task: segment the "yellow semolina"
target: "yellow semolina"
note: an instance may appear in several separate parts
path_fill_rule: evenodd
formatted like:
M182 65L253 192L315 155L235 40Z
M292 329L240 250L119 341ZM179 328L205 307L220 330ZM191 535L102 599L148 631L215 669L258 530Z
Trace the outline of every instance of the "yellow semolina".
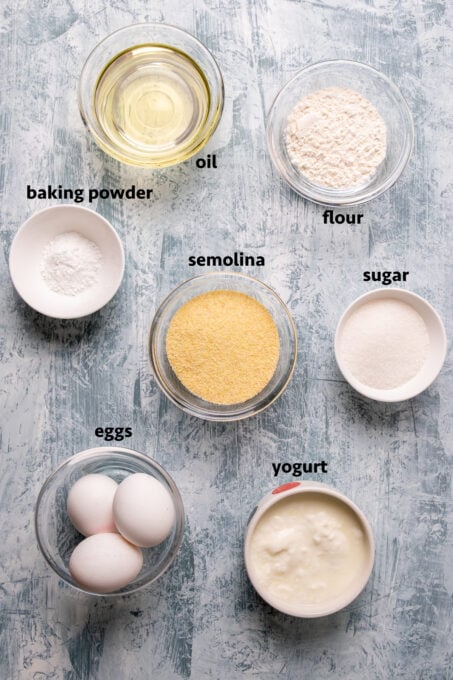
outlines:
M166 351L172 369L185 388L205 401L221 405L242 403L254 397L264 389L274 374L279 358L280 346L278 330L270 312L254 298L241 292L228 290L215 290L194 297L180 307L170 322L166 339Z

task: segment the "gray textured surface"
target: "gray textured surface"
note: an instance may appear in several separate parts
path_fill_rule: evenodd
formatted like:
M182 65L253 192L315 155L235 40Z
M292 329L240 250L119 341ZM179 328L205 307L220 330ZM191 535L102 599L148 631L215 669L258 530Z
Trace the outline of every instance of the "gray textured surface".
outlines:
M303 678L446 680L453 677L451 618L452 602L451 474L452 364L448 360L437 382L416 400L398 405L370 403L352 391L340 377L332 352L333 332L342 309L367 288L361 273L370 268L411 270L407 288L427 297L442 315L452 337L450 225L453 207L452 138L452 11L447 0L352 0L348 3L301 0L218 0L129 2L6 0L2 7L2 220L0 409L2 413L0 560L0 676L2 680L172 679ZM271 284L289 304L299 329L300 349L295 377L283 397L265 413L239 424L215 425L186 417L160 394L149 372L146 353L147 329L156 305L171 288L195 272L186 265L189 254L228 254L237 249L266 256L266 268L248 271ZM150 453L174 475L185 500L188 523L182 552L171 570L152 588L115 602L91 599L62 587L39 555L33 532L33 506L41 484L56 464L75 452L99 444L93 429L107 425L132 425L134 435L127 445ZM275 175L264 147L265 114L277 90L299 67L325 58L355 58L380 68L400 86L414 114L417 146L408 169L394 188L364 208L363 226L323 226L321 209L298 198ZM143 20L164 20L196 33L217 55L225 80L227 102L221 125L206 151L216 151L219 170L196 171L193 161L161 172L137 172L106 157L94 145L81 124L76 105L76 84L83 61L97 41L118 27ZM366 590L351 606L334 616L313 621L292 620L264 605L247 581L242 560L243 529L253 504L275 484L271 462L329 460L329 473L321 477L350 496L364 509L374 529L377 547L375 570ZM73 322L52 321L30 310L13 291L6 264L13 233L30 213L53 202L25 200L26 185L127 186L134 183L155 188L152 203L100 201L93 207L113 222L125 244L128 265L123 285L112 303L89 319ZM278 483L292 479L280 474Z

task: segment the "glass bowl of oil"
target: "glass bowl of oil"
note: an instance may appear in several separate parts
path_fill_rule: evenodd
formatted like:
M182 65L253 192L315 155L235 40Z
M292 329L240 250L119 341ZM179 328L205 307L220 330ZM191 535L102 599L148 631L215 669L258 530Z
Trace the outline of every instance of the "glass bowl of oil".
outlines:
M223 110L224 94L223 81L218 65L209 50L196 38L177 27L156 23L145 23L125 27L113 33L100 42L90 54L83 68L79 83L79 106L82 118L97 143L106 153L120 161L131 165L152 168L170 166L186 160L199 151L206 143L217 127Z

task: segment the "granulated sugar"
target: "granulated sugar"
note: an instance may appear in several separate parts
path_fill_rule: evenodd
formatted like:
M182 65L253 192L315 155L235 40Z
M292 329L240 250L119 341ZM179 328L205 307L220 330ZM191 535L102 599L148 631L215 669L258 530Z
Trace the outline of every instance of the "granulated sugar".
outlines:
M391 389L401 386L417 375L427 358L430 344L427 328L422 318L413 307L396 299L379 299L362 305L347 319L342 330L338 346L339 357L355 378L363 384L376 389Z
M288 118L286 132L286 143L289 156L294 166L313 183L322 186L339 189L345 189L365 185L370 181L386 155L387 131L385 122L372 103L355 90L339 87L330 87L313 92L302 99L291 112Z

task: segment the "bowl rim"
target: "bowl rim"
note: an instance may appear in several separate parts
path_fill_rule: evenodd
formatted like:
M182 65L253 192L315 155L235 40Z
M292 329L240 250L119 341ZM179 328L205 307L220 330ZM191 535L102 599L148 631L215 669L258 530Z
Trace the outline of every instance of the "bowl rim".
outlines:
M353 501L340 491L326 483L314 481L293 481L288 483L284 483L273 489L263 496L251 513L246 527L243 551L246 570L252 585L263 600L282 613L299 618L316 618L331 615L341 610L355 600L364 589L370 578L373 569L375 557L375 542L370 523L364 513ZM335 498L348 506L360 523L365 533L367 545L367 559L362 570L362 577L358 578L355 587L350 587L342 597L333 598L329 601L318 605L314 604L298 606L291 606L270 595L255 581L256 577L250 564L251 541L257 525L267 510L284 499L294 495L306 494L312 493Z
M10 275L14 288L21 298L34 310L50 318L59 319L79 319L97 312L110 302L120 288L123 279L125 268L125 255L123 245L118 233L110 222L96 211L90 208L70 203L63 203L42 208L34 212L19 226L12 240L9 252L8 261ZM42 224L42 218L45 213L58 210L64 212L81 211L89 214L104 225L109 235L109 240L120 259L120 267L114 289L109 294L108 298L104 297L101 304L91 305L81 312L76 314L55 314L43 304L30 301L27 292L17 279L16 271L20 269L18 263L21 257L22 246L18 246L18 240L32 229L37 232Z
M188 160L201 150L213 135L221 120L225 102L225 88L222 73L217 60L211 51L198 37L181 27L165 22L146 22L137 22L119 28L102 38L90 51L83 64L78 81L77 92L77 99L79 111L83 122L92 135L96 143L103 151L116 160L136 168L155 169L172 166ZM108 137L103 137L91 123L83 102L83 88L91 62L108 42L117 38L119 34L124 34L130 31L147 28L153 29L158 28L167 29L180 35L184 39L188 39L194 42L201 50L213 68L215 76L215 85L218 91L214 100L211 86L209 86L209 92L212 103L213 111L210 117L215 121L212 128L210 123L206 129L206 122L203 126L200 141L185 159L181 161L166 161L159 164L125 158L116 153L116 146L111 144ZM205 70L197 63L198 67L206 78ZM98 73L98 77L106 65L105 63Z
M99 597L121 597L129 595L147 587L163 575L175 560L180 550L185 532L185 510L181 494L171 475L154 459L141 452L124 447L106 445L83 450L74 454L58 465L45 480L39 492L34 509L34 530L40 552L51 569L66 585L84 594ZM111 456L116 452L141 460L152 468L156 468L165 480L170 488L175 508L176 540L172 548L173 556L153 578L138 586L123 592L119 590L106 593L101 593L89 590L68 580L63 572L57 569L50 559L42 543L38 523L39 510L44 495L54 479L63 468L68 468L82 461L92 458Z
M359 296L350 303L342 314L337 324L334 339L334 354L339 369L345 380L358 392L369 399L387 403L392 403L406 401L415 397L427 389L437 378L443 366L447 353L448 343L444 324L436 309L423 297L409 290L393 286L373 289ZM342 361L339 349L339 344L342 331L347 320L354 311L371 300L385 298L398 299L410 305L425 320L424 316L411 303L416 300L426 311L426 316L430 315L433 320L440 337L442 346L436 371L431 374L430 378L423 383L421 388L417 388L406 396L400 397L398 393L407 382L398 387L389 389L372 388L361 382L351 374Z
M168 293L157 308L155 312L149 328L147 341L148 359L153 376L161 390L171 402L184 412L190 415L195 416L203 420L214 422L236 422L257 415L269 407L283 394L291 380L296 366L298 346L297 331L293 318L287 305L271 286L252 276L238 272L229 272L223 271L200 274L190 277L179 284ZM289 370L282 385L270 401L263 404L258 407L249 407L245 410L240 408L241 404L231 405L231 412L217 413L212 410L200 413L198 409L188 405L170 390L162 378L160 369L155 350L155 337L162 317L166 310L167 306L182 289L189 288L200 280L211 280L220 279L224 277L247 281L250 285L262 287L278 304L288 321L292 339L294 345ZM216 404L211 404L211 408L216 408ZM234 406L239 407L233 410Z
M343 208L358 206L376 198L392 187L403 173L408 164L413 152L415 132L412 114L405 98L398 87L385 73L366 63L349 59L328 59L309 64L296 72L291 77L281 88L275 96L268 110L266 122L266 136L267 148L273 165L282 179L301 197L323 206ZM380 185L370 192L366 186L359 188L356 192L327 188L310 183L303 189L294 181L281 171L286 165L280 159L279 155L274 153L274 146L273 142L274 130L273 118L284 95L298 79L319 69L336 66L345 66L359 69L383 80L399 101L400 108L407 125L405 132L408 139L405 145L400 161L393 171ZM310 188L309 184L313 185L313 189Z

